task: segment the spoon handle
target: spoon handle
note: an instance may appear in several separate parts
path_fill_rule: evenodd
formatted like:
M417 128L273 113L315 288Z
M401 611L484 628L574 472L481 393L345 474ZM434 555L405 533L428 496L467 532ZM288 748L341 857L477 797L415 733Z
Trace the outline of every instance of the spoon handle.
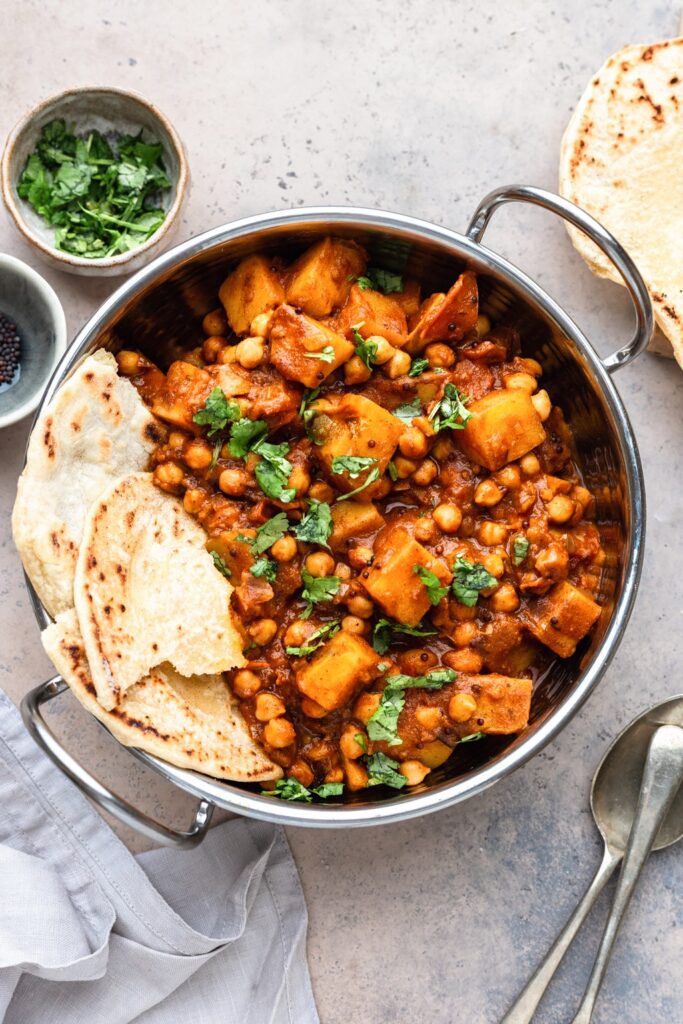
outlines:
M569 947L599 895L621 860L621 854L614 852L605 844L603 859L593 880L575 910L546 956L500 1024L529 1024L540 1001Z
M683 728L665 724L657 729L650 742L635 815L612 907L606 923L595 963L580 1007L572 1024L589 1024L618 930L643 866L650 852L662 822L683 780Z

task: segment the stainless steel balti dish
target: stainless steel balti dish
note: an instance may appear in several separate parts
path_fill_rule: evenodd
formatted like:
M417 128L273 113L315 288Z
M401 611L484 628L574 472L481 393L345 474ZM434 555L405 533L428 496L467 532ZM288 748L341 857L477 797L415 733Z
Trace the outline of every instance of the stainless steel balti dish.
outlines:
M220 781L171 765L133 749L132 754L200 801L188 832L176 832L142 814L93 777L57 742L41 712L42 705L66 688L59 676L28 693L22 707L27 726L52 759L93 799L133 827L162 842L191 845L202 838L215 806L257 818L293 825L324 827L354 827L398 821L431 812L473 796L507 775L544 747L569 721L600 680L620 642L633 605L642 563L645 516L643 479L635 437L610 375L644 351L653 331L653 317L647 290L634 264L615 239L591 217L563 199L537 188L518 186L493 191L481 203L464 235L408 216L357 208L314 208L268 214L237 221L192 238L158 258L120 287L90 319L58 366L42 402L47 402L84 356L103 346L114 352L123 347L139 347L151 358L166 366L187 343L203 314L214 306L217 287L229 269L251 252L294 254L325 234L355 238L368 248L374 263L409 273L433 289L442 289L467 265L477 273L482 311L495 320L512 315L521 329L523 355L537 358L544 366L544 384L565 415L576 441L575 457L590 490L597 496L597 511L607 555L600 598L604 611L595 629L569 660L556 660L536 688L529 727L520 735L490 741L486 754L469 744L409 794L374 800L365 792L350 794L341 805L286 803L261 794L255 788ZM530 203L548 209L584 231L613 261L623 277L635 306L636 328L632 340L606 359L599 358L584 334L557 303L521 271L481 243L492 212L509 201ZM36 616L41 628L49 622L46 611L32 593Z

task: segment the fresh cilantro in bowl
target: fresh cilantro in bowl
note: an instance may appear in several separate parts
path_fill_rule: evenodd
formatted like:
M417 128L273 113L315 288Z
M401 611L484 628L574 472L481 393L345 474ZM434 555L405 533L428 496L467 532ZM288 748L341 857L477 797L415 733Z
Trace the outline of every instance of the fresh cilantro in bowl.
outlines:
M172 186L163 163L161 143L142 141L142 131L137 135L111 134L106 137L96 129L78 136L68 129L64 119L55 119L44 126L39 140L18 181L17 191L47 223L56 228L54 242L57 249L85 259L95 259L113 256L137 248L156 232L166 218L166 211L159 206L161 195Z

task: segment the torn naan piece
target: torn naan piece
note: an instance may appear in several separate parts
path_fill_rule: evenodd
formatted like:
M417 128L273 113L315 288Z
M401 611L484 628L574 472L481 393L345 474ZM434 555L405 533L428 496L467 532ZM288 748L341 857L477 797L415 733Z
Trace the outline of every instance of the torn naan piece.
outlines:
M168 661L184 677L222 672L245 664L242 637L235 625L229 603L234 588L218 570L205 547L206 535L200 525L185 511L181 500L156 488L150 473L134 473L116 480L91 507L84 525L74 584L75 606L98 701L110 711L131 687L159 665Z
M108 712L102 707L97 698L75 612L71 610L61 615L42 633L43 646L58 671L79 701L123 744L137 748L179 767L196 771L218 778L242 782L260 782L282 777L282 769L271 761L251 736L234 697L220 673L183 678L167 663L157 667L127 691L118 705Z
M145 469L152 451L165 435L165 430L149 411L131 383L118 376L116 360L108 351L100 350L85 359L64 384L41 414L31 433L25 468L19 480L12 518L13 536L25 569L43 605L52 616L73 606L73 581L84 520L90 506L111 481L125 473Z

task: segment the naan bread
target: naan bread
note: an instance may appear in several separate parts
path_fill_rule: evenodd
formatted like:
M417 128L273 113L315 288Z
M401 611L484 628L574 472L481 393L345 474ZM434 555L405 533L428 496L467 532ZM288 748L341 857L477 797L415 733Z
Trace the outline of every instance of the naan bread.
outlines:
M117 363L110 353L100 350L85 360L62 386L34 426L28 448L26 466L19 480L12 521L14 539L24 566L41 601L52 616L73 606L73 580L85 516L91 504L111 481L125 473L146 468L150 454L163 435L163 430L146 407L131 383L117 375Z
M280 778L283 770L268 758L252 738L235 700L221 675L203 675L184 679L168 664L160 665L129 689L116 707L107 712L98 702L75 612L71 610L61 615L41 634L44 648L62 677L82 704L123 744L135 747L175 765L219 778L245 782L257 782Z
M105 709L112 710L127 690L159 664L169 661L183 677L221 672L245 664L241 637L235 626L230 609L231 583L218 571L205 547L206 536L202 528L184 509L181 501L155 487L150 473L134 473L115 481L90 508L84 527L74 583L75 607L98 700Z
M676 358L683 367L683 177L679 169L683 154L683 37L651 45L629 45L609 58L586 89L567 128L562 143L560 167L560 193L595 216L616 236L636 262L650 291L658 325L669 340ZM570 227L573 244L596 274L623 283L611 263L582 233Z

